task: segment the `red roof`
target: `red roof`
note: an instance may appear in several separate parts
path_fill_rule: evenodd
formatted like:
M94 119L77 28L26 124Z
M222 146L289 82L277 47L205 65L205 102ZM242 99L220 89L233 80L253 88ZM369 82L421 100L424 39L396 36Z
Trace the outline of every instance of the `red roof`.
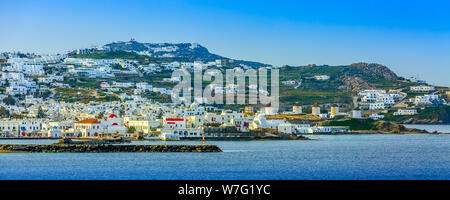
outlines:
M184 119L182 118L166 118L166 121L184 121Z
M89 118L91 119L85 119L74 123L83 124L100 124L100 121L98 119L94 118Z
M114 123L111 125L118 125L118 123Z
M117 115L113 114L110 114L108 118L117 118Z

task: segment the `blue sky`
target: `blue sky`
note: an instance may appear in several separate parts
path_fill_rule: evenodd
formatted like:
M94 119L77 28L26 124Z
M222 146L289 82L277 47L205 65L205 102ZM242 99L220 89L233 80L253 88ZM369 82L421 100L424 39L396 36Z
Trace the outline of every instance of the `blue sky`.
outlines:
M232 58L258 61L276 65L292 65L319 64L340 65L363 61L385 64L401 76L417 76L434 84L450 86L450 1L386 1L382 0L374 1L298 1L242 1L226 0L202 1L198 0L124 1L103 0L93 1L82 0L76 1L65 0L55 1L42 0L36 1L8 0L0 0L0 51L15 51L45 53L58 53L73 49L103 44L113 41L128 40L133 37L142 42L197 42L208 48L211 52Z

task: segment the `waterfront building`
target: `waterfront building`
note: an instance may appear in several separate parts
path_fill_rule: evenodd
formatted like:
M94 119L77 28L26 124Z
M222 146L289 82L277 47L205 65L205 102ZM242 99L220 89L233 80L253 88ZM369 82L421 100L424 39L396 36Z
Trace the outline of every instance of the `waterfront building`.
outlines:
M349 127L341 126L314 126L309 129L309 133L312 134L323 133L327 134L334 133L346 133L350 131Z
M123 118L119 118L118 116L114 114L110 114L107 119L103 121L104 120L101 121L102 127L106 128L105 129L104 133L108 134L109 135L115 135L119 136L132 137L134 133L127 133L127 129L124 125Z
M60 130L48 130L47 137L52 138L59 138L63 137L63 132Z
M201 128L187 128L187 124L185 119L177 117L173 118L164 117L163 120L163 124L161 130L160 137L165 138L169 138L190 137L202 137L203 135L203 129Z
M126 128L127 127L134 127L137 132L141 132L144 134L149 134L152 128L155 128L160 125L159 121L154 121L157 123L151 123L151 121L147 120L127 120L125 117L124 119Z
M307 134L312 132L311 127L309 124L293 124L289 122L283 122L285 123L280 123L277 128L278 132L286 134Z
M101 126L101 122L96 118L89 118L74 123L74 128L75 132L77 135L81 135L83 137L98 137L103 130L103 129Z
M2 133L6 133L14 135L19 135L20 125L20 121L16 120L1 120L0 123L0 132Z
M282 120L268 120L265 118L265 114L261 113L259 114L257 114L251 123L249 128L251 129L249 130L264 129L270 129L277 130L279 124L284 123L284 121Z

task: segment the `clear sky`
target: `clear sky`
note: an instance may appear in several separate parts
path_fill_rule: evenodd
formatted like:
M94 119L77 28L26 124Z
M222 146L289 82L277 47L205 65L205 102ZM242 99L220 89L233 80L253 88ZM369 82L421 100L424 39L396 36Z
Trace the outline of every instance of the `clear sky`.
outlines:
M406 1L386 0L330 1L321 0L313 1L275 1L195 0L128 1L98 0L61 0L57 1L41 0L37 1L7 0L0 0L0 51L14 51L44 53L59 53L74 49L104 44L114 41L124 41L133 38L141 42L197 42L208 48L211 52L228 57L263 62L275 65L293 65L322 64L335 65L348 64L360 61L387 65L398 74L405 77L414 76L424 79L431 83L450 87L450 1L418 1L412 0Z

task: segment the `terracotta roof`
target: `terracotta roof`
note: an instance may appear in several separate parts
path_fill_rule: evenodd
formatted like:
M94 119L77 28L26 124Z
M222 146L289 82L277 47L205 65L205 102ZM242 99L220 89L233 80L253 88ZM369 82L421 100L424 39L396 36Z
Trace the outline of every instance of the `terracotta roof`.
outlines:
M182 118L166 118L166 121L184 121L184 119Z
M100 124L100 121L98 119L94 118L87 118L89 119L85 119L74 123L90 124Z

